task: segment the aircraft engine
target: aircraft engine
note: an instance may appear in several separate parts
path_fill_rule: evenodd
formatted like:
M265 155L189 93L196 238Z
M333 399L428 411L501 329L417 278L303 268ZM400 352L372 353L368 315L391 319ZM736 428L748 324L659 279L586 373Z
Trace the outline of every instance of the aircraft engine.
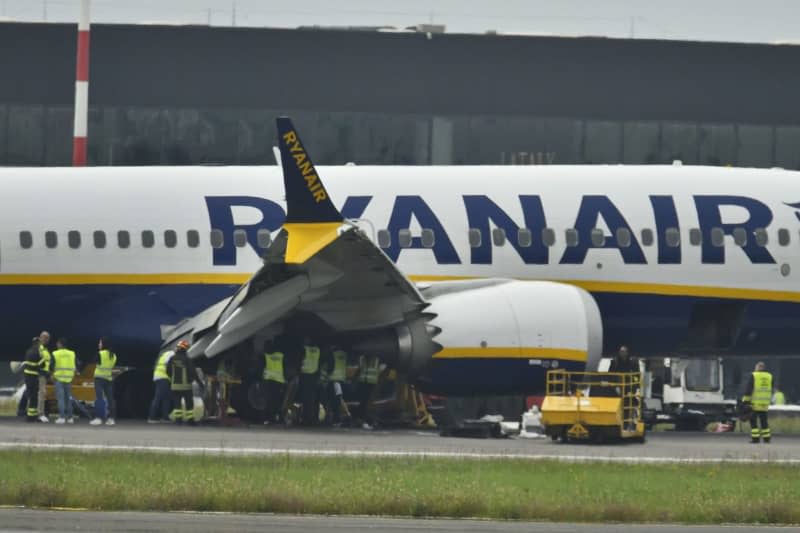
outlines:
M590 294L581 288L561 283L540 281L496 280L441 282L422 288L422 294L431 305L401 325L356 343L356 350L375 353L391 365L408 374L424 389L445 394L533 394L543 390L546 371L552 368L596 370L602 351L602 321L596 303Z

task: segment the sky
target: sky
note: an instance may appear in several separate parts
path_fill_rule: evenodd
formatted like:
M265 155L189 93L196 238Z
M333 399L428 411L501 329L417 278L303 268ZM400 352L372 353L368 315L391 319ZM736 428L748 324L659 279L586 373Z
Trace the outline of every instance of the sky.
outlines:
M419 24L445 24L447 33L482 33L489 31L510 34L523 34L688 40L776 43L800 43L800 0L522 0L155 0L92 0L92 22L101 23L141 23L208 24L219 26L275 27L322 26L390 26L400 29ZM79 0L0 0L0 20L70 22L77 18Z

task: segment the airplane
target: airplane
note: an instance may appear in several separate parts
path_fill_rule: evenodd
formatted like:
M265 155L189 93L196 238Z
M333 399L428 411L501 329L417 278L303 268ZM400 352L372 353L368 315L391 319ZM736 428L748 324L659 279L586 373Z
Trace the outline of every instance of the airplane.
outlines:
M122 364L139 368L120 384L131 404L140 399L156 354L184 338L192 343L191 356L211 369L218 358L257 348L260 341L291 330L344 339L358 352L374 353L426 391L452 395L541 393L547 369L595 369L603 355L626 343L639 355L795 355L800 314L799 272L800 174L785 170L681 166L601 166L315 167L289 118L277 119L280 165L274 167L0 168L0 288L1 358L19 359L29 338L43 329L69 337L80 355L92 349L98 336L112 337Z

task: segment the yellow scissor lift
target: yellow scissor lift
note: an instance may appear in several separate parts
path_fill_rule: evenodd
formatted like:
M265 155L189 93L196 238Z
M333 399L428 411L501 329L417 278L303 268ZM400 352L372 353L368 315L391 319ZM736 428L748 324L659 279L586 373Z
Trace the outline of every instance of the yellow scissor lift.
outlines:
M629 439L640 442L645 441L645 426L642 419L641 398L641 374L637 372L623 373L595 372L573 372L561 370L550 370L547 374L547 393L542 405L542 420L546 433L554 440L565 442L572 440L591 440L599 443L608 440Z

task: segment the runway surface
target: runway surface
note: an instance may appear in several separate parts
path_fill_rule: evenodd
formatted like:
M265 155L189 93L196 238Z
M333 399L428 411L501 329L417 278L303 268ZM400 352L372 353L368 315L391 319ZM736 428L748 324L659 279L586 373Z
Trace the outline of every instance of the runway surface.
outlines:
M0 448L46 449L61 448L83 450L131 450L237 455L297 454L406 456L415 455L486 458L497 457L516 457L533 459L596 460L634 462L746 462L769 461L800 465L800 436L776 436L771 444L752 445L746 433L729 433L725 434L664 432L649 434L647 444L617 444L605 445L553 443L548 439L479 439L445 438L434 432L406 430L365 431L358 429L290 429L258 426L250 427L181 427L169 425L151 425L140 422L123 421L112 427L92 427L82 420L74 425L28 424L15 418L0 418Z
M598 524L568 524L541 522L509 522L495 521L402 519L363 517L295 516L277 515L210 513L163 513L52 511L13 509L0 509L0 531L108 531L112 532L133 531L192 533L211 531L227 532L286 531L298 533L349 531L377 531L397 533L426 531L443 532L503 532L612 533L622 529L631 533L682 533L686 532L707 533L734 533L764 529L784 531L792 531L796 528L758 528L754 526L693 526L644 524L640 525Z

